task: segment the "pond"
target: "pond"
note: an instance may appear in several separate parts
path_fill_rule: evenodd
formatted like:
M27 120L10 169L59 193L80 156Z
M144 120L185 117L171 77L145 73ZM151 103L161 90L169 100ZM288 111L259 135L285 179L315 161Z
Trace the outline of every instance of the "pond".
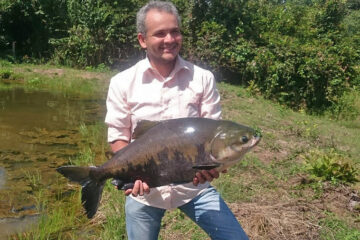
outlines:
M27 226L36 221L41 206L36 202L35 189L39 184L51 191L51 187L57 184L59 177L55 169L68 162L70 158L78 154L78 142L80 138L79 127L81 123L89 124L100 121L104 118L105 104L104 100L92 100L76 98L69 98L44 91L25 90L21 88L0 90L0 240L6 235L25 230Z

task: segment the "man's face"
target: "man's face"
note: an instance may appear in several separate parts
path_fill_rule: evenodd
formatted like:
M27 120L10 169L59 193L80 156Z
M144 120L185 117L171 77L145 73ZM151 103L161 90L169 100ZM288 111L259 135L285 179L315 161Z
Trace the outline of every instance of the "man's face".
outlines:
M142 47L147 49L147 54L151 62L157 64L166 64L173 63L177 56L180 50L182 43L182 37L177 20L176 16L163 11L159 11L155 9L151 9L147 14L145 23L147 31L145 36L142 34L138 34L138 38L139 42Z

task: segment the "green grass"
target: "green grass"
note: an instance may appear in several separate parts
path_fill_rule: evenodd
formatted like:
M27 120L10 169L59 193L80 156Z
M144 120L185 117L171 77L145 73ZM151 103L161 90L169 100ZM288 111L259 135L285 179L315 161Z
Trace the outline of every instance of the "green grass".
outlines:
M259 145L240 162L229 170L213 183L232 208L237 209L236 215L251 239L359 239L360 220L358 212L351 211L346 208L350 192L359 192L360 188L359 183L348 181L332 183L326 179L313 178L307 167L304 157L321 159L330 148L342 156L357 170L360 162L360 119L335 121L326 116L310 116L302 112L295 112L285 107L249 93L245 88L219 82L218 87L222 98L223 118L235 121L261 130L262 140ZM126 239L124 212L124 193L116 190L107 182L98 214L90 221L84 217L79 194L80 186L68 183L65 179L59 176L57 187L49 187L38 184L41 178L35 172L26 176L34 186L34 196L42 207L43 218L34 230L16 237L13 239ZM49 66L25 65L6 65L7 71L11 71L10 77L23 80L10 84L0 84L0 88L21 85L26 88L43 89L70 97L84 96L104 101L110 77L114 73L75 70L71 69L60 69ZM78 123L81 136L79 155L68 160L70 164L89 165L100 164L107 161L105 154L109 149L106 139L106 127L101 119L98 123L90 124ZM209 239L203 231L179 210L167 212L162 222L160 239ZM321 151L322 156L308 154L313 151ZM329 171L334 166L328 165Z
M104 80L109 78L114 74L110 72L88 71L77 70L69 68L55 68L54 66L44 65L21 64L20 65L0 63L5 66L3 70L0 71L0 90L12 87L24 87L25 89L40 90L47 90L57 94L61 94L66 97L79 98L92 98L95 96L104 96L106 93L108 84L104 84Z
M360 239L360 230L355 228L356 227L349 226L350 224L345 222L345 221L340 219L333 214L331 213L326 213L326 218L320 221L320 226L321 224L322 228L320 232L320 239L323 240L335 240L339 239L344 240L356 240Z
M103 206L102 214L104 214L106 219L101 225L102 230L100 235L101 239L115 239L113 240L120 239L126 239L125 214L125 209L124 211L125 203L125 197L122 191L115 189L114 186L107 182L105 189L104 188L105 195L102 202Z

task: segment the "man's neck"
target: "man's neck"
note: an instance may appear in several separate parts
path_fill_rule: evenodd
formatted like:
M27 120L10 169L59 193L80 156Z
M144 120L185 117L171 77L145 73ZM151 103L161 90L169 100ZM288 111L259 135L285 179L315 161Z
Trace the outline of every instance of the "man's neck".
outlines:
M161 76L165 78L168 77L174 68L176 63L176 59L173 60L175 61L169 62L159 62L153 61L150 59L149 59L151 66L157 70Z

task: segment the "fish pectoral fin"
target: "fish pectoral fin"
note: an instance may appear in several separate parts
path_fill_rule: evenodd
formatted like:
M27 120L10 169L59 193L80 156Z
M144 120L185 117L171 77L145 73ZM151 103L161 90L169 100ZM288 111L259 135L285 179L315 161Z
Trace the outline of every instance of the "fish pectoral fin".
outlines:
M132 189L134 187L134 183L124 183L121 179L117 179L115 178L111 181L111 185L112 184L117 187L118 190L123 190Z
M134 187L134 183L126 183L122 186L121 190L126 190L135 188Z
M192 167L193 169L202 170L210 170L216 168L220 166L220 164L204 164L202 165L196 165Z
M160 123L160 121L141 120L140 120L137 124L132 135L132 138L138 138L144 134L147 131L151 128Z
M124 183L121 179L118 179L114 178L111 182L111 184L117 187L118 190L119 188L119 190L123 187Z

